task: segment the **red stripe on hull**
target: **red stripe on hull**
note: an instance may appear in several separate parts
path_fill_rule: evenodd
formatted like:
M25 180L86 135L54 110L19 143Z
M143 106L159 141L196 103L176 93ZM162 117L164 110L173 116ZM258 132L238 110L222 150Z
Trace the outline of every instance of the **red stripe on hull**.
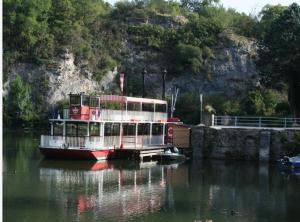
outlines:
M41 148L40 146L40 150L43 155L50 158L67 159L84 159L95 160L106 159L115 157L115 150L87 150L81 149L83 150L69 149L65 149L45 148Z

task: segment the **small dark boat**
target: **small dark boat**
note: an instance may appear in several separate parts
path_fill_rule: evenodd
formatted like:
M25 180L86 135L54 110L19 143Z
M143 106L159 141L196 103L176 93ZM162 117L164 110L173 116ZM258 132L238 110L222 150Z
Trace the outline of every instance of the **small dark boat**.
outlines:
M281 164L286 167L296 168L300 168L300 153L299 155L292 157L285 156L281 159L279 160L280 164Z

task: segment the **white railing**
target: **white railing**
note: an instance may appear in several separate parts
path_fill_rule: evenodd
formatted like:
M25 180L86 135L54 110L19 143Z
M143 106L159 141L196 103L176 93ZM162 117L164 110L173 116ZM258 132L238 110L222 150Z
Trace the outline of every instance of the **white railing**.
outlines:
M85 148L92 149L103 149L104 147L104 139L101 135L101 137L97 136L93 136L89 137L85 137Z
M120 120L132 121L130 120L149 121L153 121L166 120L167 118L167 113L156 112L138 111L130 111L122 110L124 111L118 110L112 110L104 109L106 110L101 110L100 119L103 120L122 121Z
M51 148L77 148L98 149L102 149L104 148L103 143L103 137L70 137L64 136L66 137L61 136L41 135L41 142L40 146L42 147Z
M213 126L220 126L241 127L247 127L266 128L300 128L300 118L293 118L271 117L255 117L235 116L214 116L212 123Z
M65 140L63 136L53 136L45 135L41 135L41 147L47 147L51 148L52 147L61 147L62 149L64 142L65 144Z
M40 146L46 148L60 148L65 149L69 148L88 149L96 150L110 148L119 148L121 143L120 136L110 136L98 137L94 136L90 137L75 137L61 136L41 135L41 141ZM141 147L152 145L163 145L164 141L163 135L155 135L151 136L147 135L141 136L123 136L122 141L125 148L128 147L143 148Z
M100 117L99 120L120 121L122 120L125 121L137 120L142 121L156 121L167 120L167 113L156 112L138 111L130 111L122 110L124 111L118 110L102 109L100 113ZM69 109L64 109L63 112L63 117L64 119L68 119L70 118L69 113ZM96 116L90 116L90 119L99 119L94 117Z
M104 136L104 147L113 147L118 148L120 144L120 136Z

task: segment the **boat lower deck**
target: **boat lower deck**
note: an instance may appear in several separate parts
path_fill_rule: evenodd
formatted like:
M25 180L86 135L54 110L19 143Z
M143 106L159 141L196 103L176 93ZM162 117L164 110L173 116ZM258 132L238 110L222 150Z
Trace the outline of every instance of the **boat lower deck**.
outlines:
M119 149L116 150L116 157L122 159L138 159L142 160L145 158L151 158L158 155L162 154L165 150L170 148L170 146L168 145L162 145L158 146L148 146L140 148L130 147Z
M142 160L146 157L151 158L158 155L162 154L165 150L171 147L167 145L160 145L158 146L146 146L138 148L136 147L129 147L118 149L93 150L89 149L67 148L61 148L40 147L40 151L48 158L69 159L92 159L96 160L116 158L119 159L137 159Z

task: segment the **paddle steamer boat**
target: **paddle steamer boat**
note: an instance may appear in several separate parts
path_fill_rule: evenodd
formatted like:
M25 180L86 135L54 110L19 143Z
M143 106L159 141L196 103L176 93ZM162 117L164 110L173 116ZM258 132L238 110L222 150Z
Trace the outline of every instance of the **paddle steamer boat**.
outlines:
M164 146L168 142L167 123L167 102L163 100L122 96L114 95L110 95L90 96L83 93L78 94L70 94L69 99L70 103L69 108L64 110L62 115L58 114L55 118L50 119L50 131L49 135L42 135L39 149L46 157L70 159L93 159L98 160L116 157L117 150L124 149L142 149L146 147L157 146Z

